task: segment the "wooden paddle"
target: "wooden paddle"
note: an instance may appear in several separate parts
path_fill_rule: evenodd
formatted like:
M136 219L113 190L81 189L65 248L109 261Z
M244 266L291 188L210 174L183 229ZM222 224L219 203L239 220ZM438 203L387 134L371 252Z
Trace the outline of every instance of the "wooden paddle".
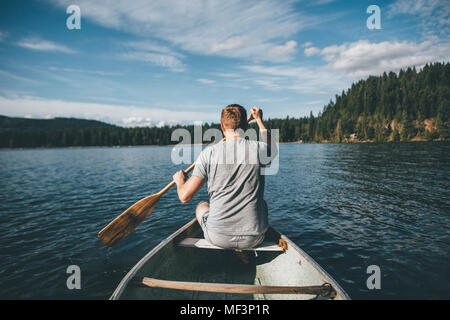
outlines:
M155 288L165 288L179 290L224 293L245 294L297 294L316 295L333 298L337 295L335 289L328 283L324 283L323 285L309 286L269 286L261 285L239 284L217 283L190 282L163 280L145 277L140 282L136 282L137 284Z
M112 246L128 235L147 217L151 214L157 205L162 195L164 194L176 184L172 181L158 193L145 197L134 204L112 221L97 234L99 238L105 245ZM194 163L184 171L186 174L193 170L195 163ZM253 118L251 114L246 121L250 122ZM224 141L225 137L221 140Z

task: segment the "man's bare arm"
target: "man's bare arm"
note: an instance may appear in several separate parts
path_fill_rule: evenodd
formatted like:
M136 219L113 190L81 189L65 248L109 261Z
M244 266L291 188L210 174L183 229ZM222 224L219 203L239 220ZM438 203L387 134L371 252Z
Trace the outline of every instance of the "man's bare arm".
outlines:
M273 158L277 155L278 151L277 147L276 145L272 146L272 140L270 135L262 120L262 112L260 108L258 107L252 107L251 112L253 120L254 119L255 119L258 125L260 132L261 140L266 143L268 144L268 145L271 149L271 158Z
M174 180L177 186L177 191L179 199L182 203L186 203L190 202L193 198L203 186L205 182L202 178L195 176L191 176L186 182L186 176L182 170L180 170L173 176L173 180Z
M260 108L258 107L253 107L252 106L251 111L252 118L256 120L258 126L261 133L265 133L266 138L267 136L267 130L262 120L262 112ZM270 138L269 141L263 141L266 142L270 147L271 140L270 142Z

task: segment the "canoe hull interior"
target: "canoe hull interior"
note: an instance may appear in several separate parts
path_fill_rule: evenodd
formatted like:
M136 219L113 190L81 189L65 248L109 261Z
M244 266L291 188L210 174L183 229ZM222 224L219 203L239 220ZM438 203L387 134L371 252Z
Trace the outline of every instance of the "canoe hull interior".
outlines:
M145 287L139 284L140 280L145 277L167 280L196 282L241 284L275 286L312 286L330 283L336 291L335 299L348 299L347 295L332 278L305 253L288 239L283 237L288 243L288 248L285 252L267 251L250 252L250 260L249 264L244 264L237 258L232 250L221 250L179 246L178 243L185 238L203 238L202 231L197 222L193 220L183 227L152 250L134 267L121 282L110 299L177 299L182 300L189 299L237 299L241 300L254 299L325 299L316 295L296 294L248 294L218 293ZM271 228L265 238L277 243L280 235Z

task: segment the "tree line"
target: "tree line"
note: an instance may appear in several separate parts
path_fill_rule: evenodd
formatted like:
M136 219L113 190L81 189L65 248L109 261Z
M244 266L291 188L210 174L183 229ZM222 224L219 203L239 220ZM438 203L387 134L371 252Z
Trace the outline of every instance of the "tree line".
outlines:
M390 141L433 140L450 140L450 125L449 121L450 105L450 62L425 65L419 73L414 67L402 70L397 74L393 72L385 73L381 76L371 76L352 85L347 91L335 96L335 101L330 101L316 117L311 113L309 117L299 118L274 119L268 121L268 127L280 129L281 141L290 142L301 140L305 142L334 142L357 141L383 142Z
M347 91L343 91L327 104L322 111L315 117L311 111L309 116L300 118L266 119L265 124L270 129L279 129L280 142L351 142L364 141L377 142L423 140L450 140L449 114L450 110L450 62L426 65L419 72L414 68L409 68L398 73L391 72L378 76L371 76L352 85ZM12 118L2 117L0 132L0 148L37 147L104 146L166 145L179 143L171 140L172 132L178 128L186 128L193 137L194 125L176 126L124 128L90 121L88 127L76 122L86 120L58 118L54 121L64 121L62 125L49 125L39 127L27 128L23 121L16 120L20 125L15 127ZM202 127L203 132L210 128L220 129L220 124L206 123ZM256 128L255 123L250 126ZM70 123L70 127L64 127Z

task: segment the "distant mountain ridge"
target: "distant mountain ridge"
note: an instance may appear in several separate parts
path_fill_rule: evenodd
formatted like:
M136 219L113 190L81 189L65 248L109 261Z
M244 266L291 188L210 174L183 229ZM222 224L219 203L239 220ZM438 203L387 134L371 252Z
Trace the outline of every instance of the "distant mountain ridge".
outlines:
M115 127L114 125L108 124L100 121L94 120L89 120L73 118L65 118L59 117L51 119L39 119L25 118L9 117L0 115L0 131L43 131L56 130L71 129L98 128Z
M450 141L450 62L425 65L419 72L414 68L400 70L398 74L391 72L378 76L371 76L355 83L348 89L335 97L335 101L331 100L316 117L311 112L310 117L277 119L264 119L267 129L278 129L280 142L386 142L409 141ZM179 143L171 140L173 131L178 128L185 128L194 136L194 125L125 128L94 120L85 120L72 118L38 119L14 118L0 116L0 148L66 147L81 146L109 146L166 145ZM204 123L203 132L211 127L221 129L218 123ZM256 124L252 123L249 127L256 128Z

